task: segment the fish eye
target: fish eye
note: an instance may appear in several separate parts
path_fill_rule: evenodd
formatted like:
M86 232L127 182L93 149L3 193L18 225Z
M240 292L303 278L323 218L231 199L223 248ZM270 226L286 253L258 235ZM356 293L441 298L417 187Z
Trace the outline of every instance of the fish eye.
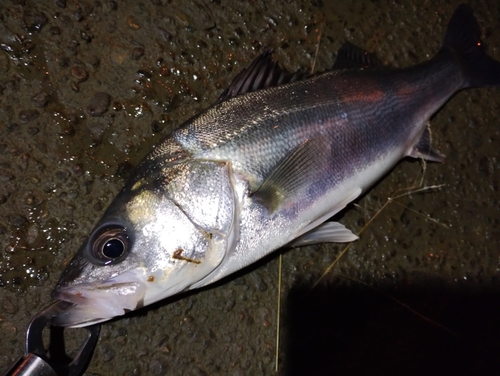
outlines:
M106 241L102 247L102 251L103 255L111 259L115 259L121 256L125 250L125 245L122 241L122 240L116 238L112 238L112 239Z
M106 265L119 263L124 260L128 253L130 246L130 240L126 230L124 227L116 225L108 225L97 231L95 235L91 240L89 258L92 263L99 265Z

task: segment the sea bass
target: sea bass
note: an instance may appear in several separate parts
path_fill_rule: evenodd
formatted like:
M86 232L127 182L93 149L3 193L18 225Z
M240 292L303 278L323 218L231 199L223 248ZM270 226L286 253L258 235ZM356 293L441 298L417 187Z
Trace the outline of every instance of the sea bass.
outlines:
M377 66L375 59L361 50L346 45L340 52L336 69L309 77L284 72L272 61L268 52L257 58L251 66L240 74L212 107L187 121L152 150L138 166L66 269L52 294L53 298L75 303L55 319L54 324L66 326L84 326L104 321L184 291L208 285L250 264L281 247L292 244L297 246L322 242L349 242L358 238L340 223L326 221L369 188L401 159L407 156L442 162L443 156L431 148L427 124L431 116L457 92L468 87L500 86L500 64L487 55L480 39L480 30L469 6L461 5L454 12L445 35L443 46L432 60L408 68L398 69Z

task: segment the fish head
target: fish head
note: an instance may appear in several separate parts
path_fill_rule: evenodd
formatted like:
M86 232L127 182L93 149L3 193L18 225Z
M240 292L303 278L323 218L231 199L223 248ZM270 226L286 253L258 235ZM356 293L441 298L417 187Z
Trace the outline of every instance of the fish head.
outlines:
M214 267L205 256L218 247L213 237L199 226L195 225L178 204L172 201L165 192L144 188L136 189L126 188L118 195L77 253L68 264L52 294L53 298L75 303L56 317L53 322L54 325L74 327L86 326L107 320L142 307L184 290L208 274Z

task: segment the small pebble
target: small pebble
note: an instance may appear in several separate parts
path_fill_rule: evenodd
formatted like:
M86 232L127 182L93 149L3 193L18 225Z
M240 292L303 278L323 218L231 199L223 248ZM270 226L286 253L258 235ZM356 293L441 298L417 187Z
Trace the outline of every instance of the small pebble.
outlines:
M41 108L47 105L49 99L49 95L45 92L40 92L33 96L32 100L37 107Z
M86 31L81 31L80 36L81 34L81 38L87 43L90 43L94 37L93 34L90 33Z
M82 82L87 80L88 76L88 74L84 68L80 67L73 67L70 72L71 74L78 82Z
M93 181L85 181L84 183L83 181L82 187L84 190L85 194L89 194L91 192L92 182Z
M83 166L80 164L74 164L72 167L72 171L74 175L79 176L83 174Z
M114 359L115 357L115 352L112 348L112 347L106 344L104 344L98 347L101 358L104 362L108 362Z
M158 30L163 37L166 41L171 41L173 39L173 35L171 33L164 29L160 27L158 27Z
M29 153L24 153L22 154L21 155L20 162L18 166L23 170L26 170L28 166L29 161L31 158L31 157Z
M90 65L92 68L96 69L100 64L100 60L98 56L96 55L92 55L87 58L86 64Z
M1 328L3 334L4 333L10 335L16 335L18 332L18 330L16 326L10 323L4 323Z
M267 290L267 285L262 278L258 278L257 285L259 291L263 292Z
M10 91L15 91L19 90L19 80L15 78L14 78L12 79L11 79L6 82L5 83L5 89L9 90Z
M90 101L87 107L87 111L89 115L96 117L97 116L101 116L107 111L110 104L111 98L108 94L103 92L98 92L94 96Z
M93 140L98 143L101 143L103 139L104 134L107 128L107 125L101 122L87 122L87 127Z
M39 111L35 109L30 109L32 110L24 110L19 113L19 119L20 123L25 124L34 120L38 118L39 116Z
M31 41L28 40L24 42L21 47L22 52L26 53L27 54L31 52L35 46L35 44Z
M129 49L119 45L113 45L111 49L110 54L110 58L113 63L114 64L118 65L122 65L129 59L130 55L130 51Z
M132 57L134 60L138 60L139 59L143 56L145 52L144 48L138 47L137 47L132 50Z
M68 198L72 199L72 200L78 197L78 191L74 190L70 190L68 193Z
M185 13L181 12L177 12L176 15L176 19L183 24L185 25L183 26L189 26L189 25L192 21L191 22L191 17Z
M39 134L39 128L35 127L29 127L28 130L28 134L31 136L33 136L37 134L38 132Z
M117 28L116 23L112 21L109 22L105 24L105 28L106 32L107 32L111 34L115 32Z
M115 111L119 111L123 109L123 107L121 103L117 101L115 101L112 106L112 109Z
M140 29L140 25L136 22L135 18L131 15L132 16L128 16L127 21L129 27L134 30L138 30Z
M29 244L27 245L33 246L35 243L39 235L39 229L37 225L33 223L29 226L27 231L26 234L26 242Z
M76 11L71 14L71 15L74 20L78 22L84 21L83 20L84 18L81 12L77 11Z
M24 21L26 25L27 30L30 32L39 32L48 21L47 17L42 13L37 13L39 14L28 15L24 17Z
M77 229L78 227L76 223L71 221L65 221L64 223L64 227L66 227L72 229ZM71 196L71 193L70 194Z
M4 250L6 253L10 253L10 254L14 253L16 249L14 245L10 244L8 245L4 248Z
M65 50L67 56L71 57L76 55L77 53L77 49L80 45L77 40L72 40L67 46Z
M126 161L124 161L119 164L115 174L117 177L124 178L128 177L131 172L133 168L132 164Z
M145 78L149 79L152 78L152 73L146 70L141 70L143 69L139 70L138 69L137 74L138 74L140 78Z
M48 150L47 145L45 142L37 142L35 145L37 149L41 151L43 154L47 154Z
M162 132L164 128L164 124L160 123L160 122L155 120L155 121L152 122L151 127L152 131L155 133L160 133Z
M52 35L59 35L61 34L61 30L56 26L52 26L51 28L50 26L49 33Z
M12 214L7 216L7 220L11 225L19 228L25 226L28 222L28 220L23 216L19 214Z
M59 65L61 68L65 68L69 66L70 61L69 58L65 57L61 57L59 60Z
M74 136L76 132L75 129L72 124L66 124L62 129L61 131L62 135L67 136Z
M65 0L57 0L56 3L57 6L64 9L65 7L66 9L66 5L67 1Z
M153 359L150 364L149 367L149 371L151 375L165 375L166 373L166 369L165 365L161 361L157 359Z
M15 176L9 171L6 170L2 168L1 170L0 168L0 182L4 183L9 181L14 180Z
M31 206L35 204L36 200L35 196L31 194L30 194L26 197L25 202L26 204Z
M57 171L55 174L56 178L64 182L69 178L70 174L68 171Z

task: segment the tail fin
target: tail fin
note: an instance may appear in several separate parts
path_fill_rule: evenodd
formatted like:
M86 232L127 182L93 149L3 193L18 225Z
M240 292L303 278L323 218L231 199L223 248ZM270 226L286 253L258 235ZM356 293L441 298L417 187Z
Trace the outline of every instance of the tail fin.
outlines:
M449 23L444 39L443 48L448 48L452 50L461 62L468 81L468 87L500 86L500 63L486 54L484 46L480 38L480 29L477 21L473 15L472 9L467 5L461 4L455 10Z

